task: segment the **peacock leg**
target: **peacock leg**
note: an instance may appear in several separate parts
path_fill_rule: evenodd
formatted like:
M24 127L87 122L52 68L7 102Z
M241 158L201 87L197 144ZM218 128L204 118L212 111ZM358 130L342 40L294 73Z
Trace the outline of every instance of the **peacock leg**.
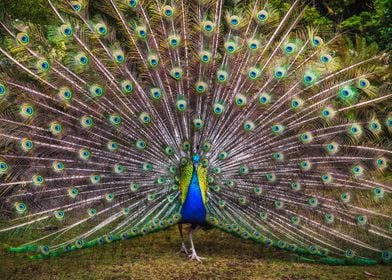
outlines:
M182 243L181 247L180 252L182 252L188 255L188 251L186 247L185 240L183 233L183 229L182 224L178 224L178 227L182 241Z
M198 228L199 230L199 226L194 227L192 226L191 225L189 232L189 236L191 244L191 250L192 252L189 256L188 254L189 259L194 260L196 260L200 262L203 260L201 259L206 259L198 256L195 249L192 237L193 232L195 232Z

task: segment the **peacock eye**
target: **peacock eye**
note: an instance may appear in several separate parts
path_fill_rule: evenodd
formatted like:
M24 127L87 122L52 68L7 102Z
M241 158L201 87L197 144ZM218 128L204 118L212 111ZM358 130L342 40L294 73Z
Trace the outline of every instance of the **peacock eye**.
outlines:
M274 203L275 207L278 209L282 209L284 207L284 203L281 201L276 200Z
M93 125L93 119L89 116L83 116L80 120L80 122L83 128L91 128Z
M154 88L150 89L150 94L151 98L156 100L160 100L162 96L162 93L160 89L158 88Z
M283 48L285 54L288 55L293 54L296 50L297 47L296 46L294 43L290 43L286 44Z
M167 5L162 8L162 12L164 16L169 18L172 17L174 12L172 7L168 5Z
M383 252L382 250L381 256L383 260L383 261L388 262L390 262L392 258L392 253L390 251L384 250Z
M349 249L345 251L345 254L346 258L353 258L355 255L354 251L350 249Z
M195 84L195 88L198 93L205 93L207 89L207 84L205 83L206 82L200 81Z
M327 119L332 119L335 115L336 112L330 107L326 107L322 110L321 114L323 118L329 120Z
M351 195L348 193L345 193L341 194L341 200L345 203L349 203L351 199Z
M245 95L241 94L237 94L234 99L235 103L237 106L242 107L246 105L247 103L247 97Z
M108 194L106 194L105 197L106 201L110 202L113 201L114 197L114 194L110 193Z
M274 74L275 79L279 80L280 79L284 78L286 74L286 70L282 67L277 67L276 69L275 67Z
M60 32L61 32L63 36L68 37L69 37L73 34L73 30L72 30L71 26L70 26L67 24L63 24L60 28Z
M203 22L202 23L202 29L208 34L213 32L214 28L214 26L212 22L210 21L205 21Z
M184 141L182 144L182 149L185 151L190 151L191 147L191 145L189 141ZM186 160L187 162L187 159L185 158L180 159L183 161Z
M385 122L388 127L392 127L392 117L390 117L385 121L387 122Z
M249 168L247 166L243 165L244 166L240 166L239 169L239 173L242 174L248 174L249 172Z
M219 116L223 114L225 106L222 104L218 102L219 103L215 103L213 106L213 113L217 116Z
M268 247L273 245L273 241L267 238L267 239L264 240L265 247L266 245Z
M6 94L6 87L2 84L0 82L0 98L4 97Z
M187 110L187 103L184 99L180 97L180 99L179 97L176 103L176 107L178 111L183 112Z
M32 176L32 182L34 186L41 186L43 185L45 181L43 177L43 176L36 174Z
M120 62L124 61L124 57L121 55L117 55L116 57L116 61Z
M205 51L201 51L199 55L200 58L203 63L207 63L210 62L212 54L212 53L206 50Z
M168 146L165 148L165 152L168 156L172 156L174 153L174 148L172 146Z
M301 170L306 171L310 170L312 167L312 163L308 160L304 160L300 162L299 165L301 169Z
M278 123L276 124L275 124L271 127L272 133L276 135L280 135L283 134L283 133L285 129L286 128L282 125Z
M65 216L64 211L60 210L55 210L53 214L56 219L60 221L64 220Z
M140 150L142 150L146 148L146 146L147 146L145 141L141 140L137 140L136 143L136 147Z
M114 126L118 126L122 124L122 119L120 115L116 114L112 114L110 115L109 116L109 122Z
M16 38L19 44L24 45L24 46L28 44L29 44L30 40L30 38L28 34L24 32L21 32L17 34Z
M229 18L229 23L232 27L236 27L240 25L240 23L241 19L238 16L234 15L230 17Z
M357 87L361 89L365 89L369 88L370 84L370 82L366 79L362 78L358 80L357 83Z
M43 59L39 60L38 60L36 64L37 69L43 72L44 72L48 71L50 67L49 62Z
M312 45L315 47L321 46L323 43L323 39L317 36L315 36L312 40Z
M301 189L301 185L297 182L292 182L291 185L292 190L297 191Z
M146 162L142 164L142 170L145 171L151 171L153 168L153 164L149 162Z
M133 83L129 80L123 80L121 83L121 88L123 93L127 95L127 94L131 94L133 90Z
M220 70L218 71L217 72L217 78L219 83L223 83L227 81L228 79L228 72L225 70Z
M27 205L25 203L19 202L15 202L14 206L18 214L22 214L26 212L27 210Z
M183 75L183 71L182 68L176 67L174 68L170 71L170 73L171 77L178 81L179 80L181 80Z
M261 93L259 96L259 103L263 105L269 104L271 100L271 98L269 94L265 93Z
M302 99L298 98L294 98L293 100L292 98L291 104L291 108L295 110L301 109L303 107L304 101Z
M275 152L277 153L273 153L272 158L273 156L273 159L277 161L281 161L284 160L284 154L280 152Z
M56 161L52 164L52 166L55 172L59 172L63 171L64 167L64 164L62 162Z
M274 182L276 179L276 175L272 173L267 173L266 175L266 179L270 182Z
M196 130L200 130L203 127L204 123L202 119L200 118L195 118L193 121L194 127Z
M8 164L0 159L0 175L6 173L8 169Z
M225 151L221 151L218 155L218 159L223 160L227 159L228 155L229 154Z
M87 62L87 58L84 56L82 56L79 61L82 63L80 64L86 64Z
M244 122L244 126L243 127L246 132L251 132L255 130L256 126L256 125L252 120L248 120Z
M323 55L320 57L320 61L323 63L327 63L330 62L331 58L329 55Z
M129 0L128 3L129 7L134 8L138 5L138 0Z
M76 12L77 12L81 11L82 7L81 3L78 1L71 1L70 4L72 5L72 9Z
M314 207L316 207L318 204L318 199L314 197L313 197L309 199L308 202L309 206Z
M260 77L261 73L261 70L256 67L250 67L248 70L248 78L251 80L255 80Z
M224 44L225 50L226 48L227 53L232 54L235 52L236 52L237 48L237 44L233 41L228 41Z
M158 67L159 62L159 58L154 54L150 54L147 59L149 63L150 67L155 68L157 65Z
M78 151L79 157L79 158L83 160L88 160L91 156L91 152L87 149L83 148Z
M256 18L259 23L263 23L266 22L267 18L268 20L268 12L266 10L262 10L260 11L256 14Z
M213 146L208 142L204 142L202 146L202 148L204 152L208 152L211 148Z

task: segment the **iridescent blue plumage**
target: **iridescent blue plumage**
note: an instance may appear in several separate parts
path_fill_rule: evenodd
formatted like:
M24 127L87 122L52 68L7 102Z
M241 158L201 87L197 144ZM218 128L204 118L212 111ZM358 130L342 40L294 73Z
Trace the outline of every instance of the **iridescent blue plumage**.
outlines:
M206 210L202 198L201 190L197 174L196 167L199 162L200 158L199 154L192 155L192 160L194 164L194 170L193 168L192 178L189 187L187 196L185 201L181 209L182 223L189 223L193 224L202 225L206 223Z
M202 197L200 187L196 170L194 170L192 175L192 179L189 188L187 197L184 204L183 204L181 209L182 223L200 224L201 225L206 223L206 210L202 200Z

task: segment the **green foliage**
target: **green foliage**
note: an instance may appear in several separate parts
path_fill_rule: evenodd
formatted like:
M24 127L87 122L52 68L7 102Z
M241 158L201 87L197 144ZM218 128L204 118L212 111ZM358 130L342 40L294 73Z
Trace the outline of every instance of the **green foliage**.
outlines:
M0 21L11 17L14 19L19 19L29 21L34 23L38 23L47 25L56 23L57 21L53 13L49 10L49 6L46 0L17 0L19 1L11 0L0 0Z
M304 16L304 21L306 24L313 25L317 27L319 26L325 28L332 28L333 26L333 21L330 19L326 17L321 15L319 11L314 7L310 7L305 11Z
M372 42L376 42L383 49L392 49L392 43L389 38L392 38L392 1L388 0L375 0L373 4L374 4L374 8L370 11L364 11L358 14L359 15L354 15L341 22L339 26L342 31L350 31L360 35L367 39L367 41Z
M340 31L348 32L353 35L359 35L365 38L368 43L376 42L381 49L392 49L392 43L389 38L392 38L392 1L388 0L327 0L325 1L309 1L310 7L305 11L304 18L304 23L324 28L330 28L335 27L335 30ZM0 20L10 17L42 24L53 24L57 22L56 18L49 8L46 0L2 0L0 3ZM289 9L290 5L282 0L270 0L269 4L282 13L286 12ZM227 1L224 5L233 5L242 1L236 0L234 1Z

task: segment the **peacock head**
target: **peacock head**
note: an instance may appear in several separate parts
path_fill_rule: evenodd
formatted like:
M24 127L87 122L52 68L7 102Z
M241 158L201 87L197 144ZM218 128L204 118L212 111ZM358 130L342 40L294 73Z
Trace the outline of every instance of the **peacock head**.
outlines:
M194 164L198 164L200 160L200 155L198 154L194 154L192 157L192 161Z

